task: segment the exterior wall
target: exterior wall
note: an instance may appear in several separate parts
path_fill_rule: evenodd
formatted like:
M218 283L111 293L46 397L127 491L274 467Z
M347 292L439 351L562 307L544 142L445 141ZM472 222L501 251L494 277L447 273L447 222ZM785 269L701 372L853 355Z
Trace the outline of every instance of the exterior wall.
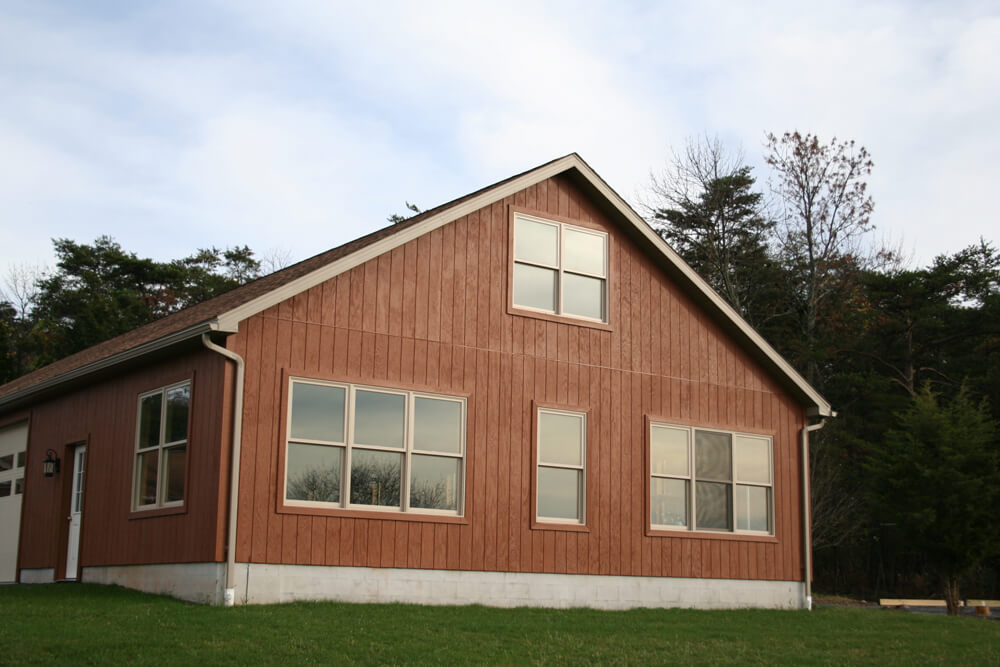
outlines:
M256 564L239 563L238 567L236 599L241 603L277 603L307 600L333 599L361 603L395 603L460 605L475 604L503 607L525 606L566 608L585 607L601 609L658 608L731 608L752 607L796 609L804 607L804 586L801 582L626 576L614 576L378 568Z
M221 356L204 350L195 350L32 406L21 537L20 571L52 568L60 580L65 570L71 472L71 446L83 441L88 445L79 559L80 568L102 565L202 561L222 560L225 510L219 469L228 470L228 460L222 445L230 420L222 408L230 381ZM192 381L185 497L185 505L170 512L131 513L138 394L187 378ZM42 462L49 448L55 449L62 461L62 472L48 479L42 475Z
M252 563L661 577L793 581L802 580L798 430L803 424L803 410L707 316L566 177L556 177L449 224L244 321L226 345L246 358L247 368L236 559ZM351 516L325 516L307 509L278 511L283 379L286 373L468 396L465 518L457 522L373 512ZM648 532L645 418L766 434L774 436L775 536L769 537L699 534L652 535ZM512 314L507 309L510 206L583 221L611 234L610 327L599 328ZM532 527L530 493L533 465L530 454L533 401L588 409L587 460L587 523L584 531Z

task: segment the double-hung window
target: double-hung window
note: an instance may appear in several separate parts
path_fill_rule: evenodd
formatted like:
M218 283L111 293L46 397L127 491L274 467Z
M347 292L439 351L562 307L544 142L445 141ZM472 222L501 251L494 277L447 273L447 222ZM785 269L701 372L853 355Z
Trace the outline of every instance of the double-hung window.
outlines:
M608 321L607 293L608 273L608 238L607 233L518 213L514 221L513 286L512 304L518 308L604 323Z
M537 408L537 443L536 516L538 521L585 524L586 466L586 414L546 408Z
M133 509L141 509L183 505L184 499L191 387L190 380L171 385L140 395L138 402L137 430L133 493Z
M290 379L284 490L285 505L327 508L366 508L406 512L462 514L464 497L465 399L419 392L297 378Z
M649 436L650 458L650 520L652 528L678 528L692 530L773 534L773 485L772 440L768 437L655 423L651 423Z

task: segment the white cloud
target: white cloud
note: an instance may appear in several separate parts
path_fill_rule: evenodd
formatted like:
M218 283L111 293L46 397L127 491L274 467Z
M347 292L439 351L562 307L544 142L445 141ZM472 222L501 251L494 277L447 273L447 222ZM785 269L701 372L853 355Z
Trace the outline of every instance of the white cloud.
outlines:
M572 150L579 152L625 197L633 195L672 147L704 132L742 143L758 165L763 132L796 129L857 140L869 148L877 165L872 180L878 225L916 248L920 260L994 234L993 184L998 181L1000 74L995 55L1000 19L991 4L842 3L817 6L789 2L537 3L380 2L347 4L290 0L277 7L269 3L181 3L133 7L107 16L86 8L34 4L0 10L0 94L10 102L0 107L0 201L3 229L0 266L26 254L46 253L51 235L88 240L103 232L115 235L127 249L163 258L183 255L200 245L246 243L262 252L280 245L300 258L376 228L407 199L427 208Z

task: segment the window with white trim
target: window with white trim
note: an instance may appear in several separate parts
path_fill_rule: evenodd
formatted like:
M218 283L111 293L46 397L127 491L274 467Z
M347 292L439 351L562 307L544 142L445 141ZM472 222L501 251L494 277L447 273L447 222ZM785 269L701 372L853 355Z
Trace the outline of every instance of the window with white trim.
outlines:
M513 289L512 302L514 307L600 322L607 322L608 238L607 233L518 213L514 217Z
M133 508L138 510L182 505L184 500L191 388L190 381L184 381L140 395L138 402L136 446L133 492Z
M460 515L464 510L464 470L466 403L463 398L419 392L291 377L289 388L284 490L285 504L294 506L331 507Z
M585 523L586 455L586 414L546 408L537 408L537 447L536 516L538 521L565 523Z
M655 423L651 423L649 436L650 458L650 520L652 528L660 528L766 534L773 534L773 478L772 441L770 437Z

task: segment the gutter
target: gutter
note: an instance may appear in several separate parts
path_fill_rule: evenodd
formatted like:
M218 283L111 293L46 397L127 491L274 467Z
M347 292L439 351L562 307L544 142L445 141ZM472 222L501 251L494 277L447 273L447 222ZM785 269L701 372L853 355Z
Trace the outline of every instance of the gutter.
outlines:
M809 433L820 430L825 425L826 417L824 416L818 423L804 426L801 431L801 450L802 464L801 468L802 480L802 516L804 569L805 573L804 580L806 609L811 611L813 602L812 595L811 582L812 578L810 497L811 493L810 484L809 453ZM837 413L831 410L829 417L836 417Z
M208 332L201 335L202 344L208 349L218 353L235 363L236 371L234 394L232 441L231 446L231 470L228 527L226 549L227 558L226 565L226 580L224 592L224 606L230 607L235 604L235 558L240 462L242 433L245 363L241 356L212 342Z

